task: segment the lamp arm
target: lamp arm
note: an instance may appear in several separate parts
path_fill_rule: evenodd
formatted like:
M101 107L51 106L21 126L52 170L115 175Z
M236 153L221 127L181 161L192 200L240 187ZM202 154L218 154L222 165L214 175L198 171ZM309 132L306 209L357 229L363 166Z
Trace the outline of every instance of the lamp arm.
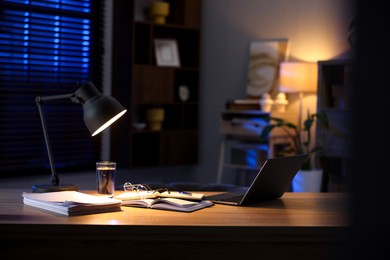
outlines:
M53 186L58 186L59 184L59 177L55 169L54 164L51 147L49 138L45 119L43 115L42 106L43 101L62 99L70 98L73 102L75 102L73 99L74 95L72 92L71 94L57 95L42 97L38 96L37 98L36 96L36 103L38 107L39 112L44 136L46 147L48 153L49 161L51 169L51 182Z

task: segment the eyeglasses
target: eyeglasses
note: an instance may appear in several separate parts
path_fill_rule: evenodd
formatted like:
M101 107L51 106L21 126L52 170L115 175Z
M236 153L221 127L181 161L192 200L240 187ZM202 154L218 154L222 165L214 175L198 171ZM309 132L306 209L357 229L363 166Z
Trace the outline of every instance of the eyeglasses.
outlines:
M148 185L144 184L133 184L129 182L127 182L123 184L124 192L145 192L152 191L152 190Z
M126 182L123 184L124 192L136 192L140 194L146 194L150 193L152 194L157 193L161 193L166 192L169 194L171 193L169 189L167 188L151 189L148 185L144 184L133 184L129 182ZM191 192L183 191L176 191L176 192L190 196L192 196L192 194Z
M153 190L147 185L145 184L133 184L129 182L125 182L123 186L125 192L136 192L141 193L139 192L158 193L166 192L170 193L171 192L167 189L169 188L161 188Z

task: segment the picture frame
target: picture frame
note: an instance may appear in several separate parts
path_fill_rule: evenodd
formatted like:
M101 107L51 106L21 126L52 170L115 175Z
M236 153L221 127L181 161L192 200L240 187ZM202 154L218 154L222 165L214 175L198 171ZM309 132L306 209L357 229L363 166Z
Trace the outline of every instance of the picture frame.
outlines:
M271 98L275 98L279 91L279 63L288 60L289 42L287 38L281 38L279 39L269 39L254 41L250 43L249 50L249 56L247 80L247 86L246 93L248 97L255 98L259 98L267 93L270 94Z
M156 39L154 40L155 48L156 62L158 66L179 67L180 67L180 63L177 40L173 39Z

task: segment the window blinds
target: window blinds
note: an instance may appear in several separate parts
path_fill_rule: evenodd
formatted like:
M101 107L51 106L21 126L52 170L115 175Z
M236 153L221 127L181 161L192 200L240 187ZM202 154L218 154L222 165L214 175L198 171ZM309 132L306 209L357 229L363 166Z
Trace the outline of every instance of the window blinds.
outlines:
M1 123L0 134L0 175L18 175L44 170L50 172L50 168L38 111L35 101L36 96L46 96L73 93L77 88L77 80L92 80L97 87L101 89L102 75L101 63L103 51L102 42L103 5L101 0L88 0L1 0L0 5L0 116ZM98 158L100 143L100 137L92 138L84 124L82 106L66 100L56 100L43 103L43 108L52 148L56 170L79 169L89 165L89 168L94 167L94 163Z

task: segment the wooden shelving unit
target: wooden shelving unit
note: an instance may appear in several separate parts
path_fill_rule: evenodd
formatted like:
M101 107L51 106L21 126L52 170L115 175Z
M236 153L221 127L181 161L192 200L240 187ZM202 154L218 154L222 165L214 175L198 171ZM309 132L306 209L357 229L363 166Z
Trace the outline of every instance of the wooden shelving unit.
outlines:
M199 101L200 53L200 34L201 24L200 20L201 0L168 0L170 11L164 24L156 24L147 17L145 10L153 1L141 1L115 0L114 5L114 40L113 79L113 93L129 110L126 126L113 130L111 144L112 148L111 157L118 161L120 165L128 167L155 167L176 165L193 164L197 163L198 157ZM180 63L180 67L157 66L154 39L169 39L177 42ZM141 130L135 129L132 123L141 122L147 123L147 111L151 108L160 108L164 110L164 118L160 131L153 131L146 128ZM179 98L179 88L182 84L188 87L190 97L184 101Z
M329 121L329 132L317 126L316 135L317 143L323 143L325 148L325 152L322 164L326 178L324 184L324 189L330 191L337 191L345 189L345 182L349 175L353 153L352 144L353 146L353 122L354 116L353 91L354 81L353 83L354 60L328 60L328 61L318 61L319 74L317 111L326 113Z

